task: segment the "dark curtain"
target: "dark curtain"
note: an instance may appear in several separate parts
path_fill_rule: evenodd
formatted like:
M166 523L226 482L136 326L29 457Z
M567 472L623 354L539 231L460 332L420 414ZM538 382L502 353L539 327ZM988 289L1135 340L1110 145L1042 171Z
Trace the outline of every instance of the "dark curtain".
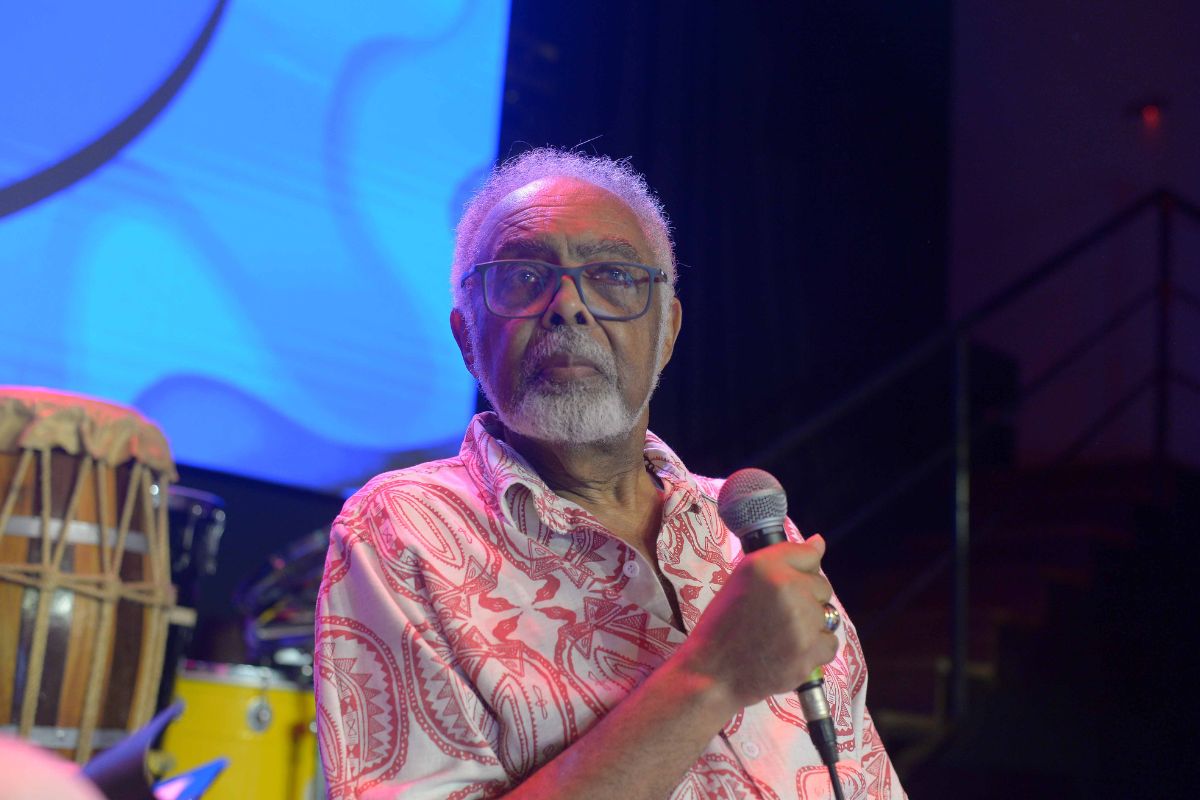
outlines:
M683 334L652 407L651 425L696 471L719 475L731 470L945 322L950 16L948 0L926 3L736 3L642 2L566 3L514 0L500 154L507 155L534 144L576 145L615 157L630 156L661 196L674 223L684 310ZM794 501L819 510L805 521L820 526L859 497L870 464L891 458L863 440L865 427L856 424L857 435L826 442L777 466ZM880 412L869 425L912 425L905 416L924 412L902 397ZM832 469L842 471L838 486L807 488Z

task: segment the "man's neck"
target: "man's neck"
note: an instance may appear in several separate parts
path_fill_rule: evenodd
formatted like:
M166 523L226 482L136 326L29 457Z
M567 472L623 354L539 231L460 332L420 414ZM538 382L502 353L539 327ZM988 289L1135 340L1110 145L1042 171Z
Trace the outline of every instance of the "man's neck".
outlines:
M661 517L661 500L656 481L646 472L644 456L646 425L638 425L626 436L616 440L567 446L531 439L509 429L505 430L505 440L530 463L534 470L555 494L579 505L591 513L614 534L653 558L653 547Z
M565 445L532 439L507 428L504 433L504 440L524 457L553 492L582 505L623 506L636 499L638 488L646 477L643 452L646 428L636 425L634 430L620 439L582 444Z

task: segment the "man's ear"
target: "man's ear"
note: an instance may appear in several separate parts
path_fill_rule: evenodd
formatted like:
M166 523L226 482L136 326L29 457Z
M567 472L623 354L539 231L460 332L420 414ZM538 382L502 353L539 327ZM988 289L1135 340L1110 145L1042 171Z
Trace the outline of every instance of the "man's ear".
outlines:
M660 364L656 365L660 371L665 368L673 353L675 343L680 332L682 320L682 307L678 297L673 297L669 305L667 322L668 329L660 359Z
M460 350L466 369L477 378L476 370L474 366L475 355L472 349L471 337L469 333L466 319L459 309L453 308L450 314L450 326L455 340Z

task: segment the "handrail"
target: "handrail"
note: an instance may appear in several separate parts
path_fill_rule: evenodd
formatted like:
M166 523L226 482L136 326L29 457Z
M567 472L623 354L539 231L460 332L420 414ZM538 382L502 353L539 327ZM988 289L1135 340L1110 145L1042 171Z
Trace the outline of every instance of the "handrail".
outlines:
M1103 323L1084 336L1063 355L1019 388L1018 397L1012 404L1003 408L1006 413L1014 413L1026 402L1039 394L1067 369L1151 302L1157 293L1153 288L1140 293ZM934 451L874 496L848 518L822 532L825 539L832 543L844 538L928 477L939 467L947 464L955 453L953 443L949 443ZM983 432L972 429L972 441Z
M1071 347L1060 357L1019 388L1019 394L1027 399L1037 394L1076 361L1084 356L1117 329L1154 300L1157 292L1154 287L1137 295L1133 299L1085 336L1081 336L1076 344Z
M1132 388L1128 390L1066 447L1052 463L1057 466L1067 465L1084 450L1109 424L1117 419L1139 399L1142 394L1154 386L1154 374L1151 372L1138 381Z
M1065 268L1073 260L1132 221L1145 210L1155 208L1164 198L1173 197L1169 191L1159 189L1149 193L1117 213L1088 233L1078 238L1045 261L1011 283L962 317L953 327L954 333L965 333Z
M1006 286L955 322L934 333L819 412L785 432L771 445L761 450L746 461L747 465L768 466L872 397L954 342L957 337L965 334L1063 269L1091 247L1131 222L1141 213L1168 198L1200 217L1200 209L1179 199L1171 192L1160 189L1145 195Z
M1172 203L1173 207L1183 211L1193 217L1195 220L1200 221L1200 207L1168 189L1160 189L1158 191L1162 197Z
M829 535L840 539L911 490L953 456L955 467L955 542L894 597L863 630L871 630L882 620L889 619L932 583L947 567L954 566L949 697L951 716L962 716L966 707L968 559L971 538L996 527L999 518L995 514L972 532L970 493L970 445L984 430L970 419L968 381L969 336L975 328L1073 263L1078 257L1134 221L1149 209L1158 209L1158 268L1154 286L1138 294L1081 338L1032 379L1019 386L1011 410L1021 407L1150 303L1157 307L1155 367L1102 413L1051 462L1059 467L1071 462L1148 390L1156 390L1156 458L1165 460L1169 386L1175 384L1200 394L1200 382L1170 367L1168 319L1172 300L1179 300L1194 310L1200 310L1200 297L1183 287L1171 284L1172 239L1171 214L1177 210L1200 222L1200 207L1161 187L1138 199L1021 276L956 321L929 336L824 409L789 430L750 461L763 466L775 462L947 348L954 347L954 432L948 445L940 447L879 491Z
M831 544L846 537L849 533L874 516L917 485L922 480L934 473L937 468L949 462L954 453L953 444L948 444L935 451L891 484L851 516L832 529L825 530L822 535Z
M858 627L860 635L868 637L888 624L923 591L929 588L940 575L954 563L954 550L949 548L930 561L920 573L902 589L877 613ZM1084 434L1078 437L1052 459L1052 464L1057 467L1065 466L1078 456L1104 427L1127 410L1136 400L1152 386L1151 376L1146 376L1090 424ZM985 538L994 529L1001 515L999 508L980 524L973 534L976 539ZM1011 514L1012 508L1004 505L1004 510ZM1047 487L1043 492L1051 491Z

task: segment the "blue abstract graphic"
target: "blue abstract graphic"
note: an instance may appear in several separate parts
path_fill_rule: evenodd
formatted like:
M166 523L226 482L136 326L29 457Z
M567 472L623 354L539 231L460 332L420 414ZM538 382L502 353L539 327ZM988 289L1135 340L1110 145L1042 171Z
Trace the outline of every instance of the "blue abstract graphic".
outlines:
M315 489L346 489L383 468L454 450L474 405L474 388L448 331L448 268L457 211L496 154L509 7L501 0L354 5L256 0L141 0L112 4L23 4L10 9L0 32L0 68L7 98L0 105L0 268L4 299L0 323L0 382L58 387L133 405L164 426L179 462Z

